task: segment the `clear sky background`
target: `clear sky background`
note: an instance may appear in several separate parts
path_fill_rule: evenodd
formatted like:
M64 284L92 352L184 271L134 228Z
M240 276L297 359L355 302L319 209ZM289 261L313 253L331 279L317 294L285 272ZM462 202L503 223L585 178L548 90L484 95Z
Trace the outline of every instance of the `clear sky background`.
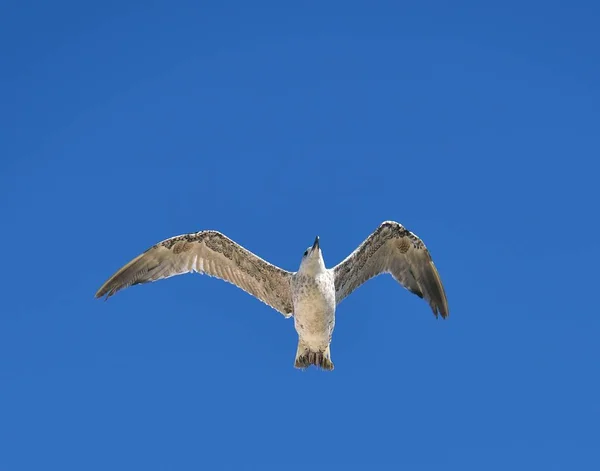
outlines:
M271 464L281 469L365 469L368 464L383 469L599 469L600 414L598 272L598 158L600 154L600 8L597 2L260 2L42 2L4 1L0 6L0 184L3 258L0 328L0 470L122 470L250 469ZM106 303L93 299L94 292L116 269L156 242L181 233L216 228L273 263L295 271L306 248L318 233L328 267L338 263L384 220L397 220L426 241L445 284L451 312L449 320L436 320L426 304L385 276L370 281L340 305L332 345L334 373L292 368L298 340L292 322L231 285L206 277L188 275L125 290Z

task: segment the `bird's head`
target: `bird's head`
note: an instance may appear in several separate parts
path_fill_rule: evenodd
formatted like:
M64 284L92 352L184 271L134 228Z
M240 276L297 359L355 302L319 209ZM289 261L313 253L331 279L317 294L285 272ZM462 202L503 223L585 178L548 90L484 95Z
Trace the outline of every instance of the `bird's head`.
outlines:
M317 236L312 246L308 248L304 253L301 262L299 271L304 273L313 274L317 273L321 271L325 270L325 265L320 247L319 246L319 237Z

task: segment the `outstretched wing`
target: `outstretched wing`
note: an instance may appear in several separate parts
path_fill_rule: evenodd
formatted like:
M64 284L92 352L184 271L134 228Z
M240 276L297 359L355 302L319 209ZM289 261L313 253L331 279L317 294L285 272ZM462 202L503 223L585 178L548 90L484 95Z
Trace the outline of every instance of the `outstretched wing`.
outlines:
M436 317L441 314L444 319L449 315L448 306L444 288L437 270L427 249L421 239L398 223L391 221L386 221L374 232L351 254L343 261L334 268L336 296L336 303L340 302L362 284L368 280L382 273L389 273L405 288L427 301Z
M97 298L104 296L108 298L120 290L133 285L150 282L186 273L195 272L207 274L232 283L288 317L292 314L293 310L290 286L291 273L272 265L244 248L221 233L214 231L202 231L167 239L155 245L118 270L96 293Z

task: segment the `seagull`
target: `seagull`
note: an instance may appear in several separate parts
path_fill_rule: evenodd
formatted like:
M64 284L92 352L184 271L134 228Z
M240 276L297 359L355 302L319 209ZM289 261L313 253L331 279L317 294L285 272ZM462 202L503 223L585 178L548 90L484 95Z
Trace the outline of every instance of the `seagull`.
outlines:
M233 284L252 295L288 318L293 316L299 339L294 366L303 370L313 365L324 370L334 370L330 348L335 322L336 307L339 303L365 282L381 273L388 273L407 290L427 301L437 319L439 313L444 319L448 317L449 311L444 287L428 250L420 238L395 221L385 221L371 234L345 259L333 268L326 268L318 237L304 253L297 272L290 272L269 263L219 232L210 230L176 236L159 242L125 265L106 281L94 297L108 299L121 289L186 273L195 272L215 277Z

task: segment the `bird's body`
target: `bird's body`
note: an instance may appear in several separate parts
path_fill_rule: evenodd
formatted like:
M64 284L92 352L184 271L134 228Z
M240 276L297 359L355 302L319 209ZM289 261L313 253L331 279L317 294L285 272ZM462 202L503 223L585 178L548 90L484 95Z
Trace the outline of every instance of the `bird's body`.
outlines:
M427 249L419 238L396 222L386 221L343 261L331 269L326 268L317 237L313 245L304 253L298 272L290 272L275 266L258 257L219 232L205 231L169 238L155 245L117 271L96 293L96 297L109 297L125 287L191 272L206 273L234 284L274 308L286 317L293 316L299 339L295 362L297 369L313 365L329 370L333 369L330 350L330 345L335 324L336 307L348 295L367 280L382 273L389 273L408 290L427 301L436 316L440 313L445 319L449 312L443 285Z
M327 369L333 368L330 358L329 347L335 323L335 312L336 308L335 295L335 286L333 272L324 268L315 272L299 272L293 275L291 282L291 288L294 311L295 328L299 337L299 342L295 366L300 367L313 363L310 357L311 353L322 359L316 358L317 364Z

